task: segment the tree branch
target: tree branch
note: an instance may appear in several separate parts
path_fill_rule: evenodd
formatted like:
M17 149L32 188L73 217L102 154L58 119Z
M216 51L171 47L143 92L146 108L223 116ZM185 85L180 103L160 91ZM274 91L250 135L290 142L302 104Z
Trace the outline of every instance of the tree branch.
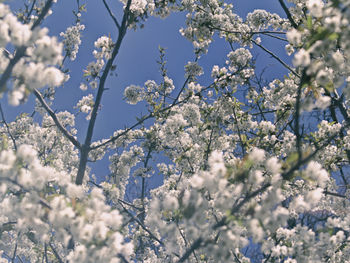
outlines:
M6 91L6 83L10 77L12 73L12 71L14 67L18 62L25 54L27 47L23 46L16 48L15 56L11 59L0 79L0 93L2 93ZM33 24L30 30L34 30L42 21L52 6L53 0L48 0L45 5L42 11L37 19Z
M155 240L160 244L164 246L164 243L159 239L148 229L147 228L147 227L143 225L145 224L141 224L143 223L129 211L124 207L123 203L119 201L119 203L122 207L125 212L136 222L140 225L142 229L143 229L149 234L151 238Z
M5 118L1 103L0 104L0 111L2 119L6 127L8 133L14 145L15 152L16 150L17 152L17 148L16 141L13 136L7 123Z
M117 26L118 30L121 30L121 28L115 16L108 5L106 1L107 0L103 0L103 2L109 14L116 26Z
M69 133L60 122L57 117L53 110L51 109L44 99L40 92L36 89L34 89L34 94L46 111L51 117L57 127L70 142L80 150L81 150L81 144L77 141L73 135Z
M102 75L100 79L99 86L97 94L89 123L87 132L84 143L81 148L81 153L79 166L76 179L76 185L81 185L82 184L88 158L89 151L91 150L90 146L97 116L97 112L99 108L104 90L105 83L108 75L112 67L114 59L118 53L123 39L126 33L127 27L127 22L129 15L129 11L131 4L131 0L128 0L124 13L122 22L117 41L113 50L111 57L108 61Z
M298 25L297 25L292 17L292 16L288 8L285 4L283 0L279 0L279 2L281 6L286 14L288 19L293 27L296 29L298 28Z
M274 53L267 49L265 47L258 43L254 40L252 39L251 41L256 45L262 49L269 54L279 62L286 68L296 76L300 78L299 74L298 74L288 65L276 55Z
M50 242L49 245L53 252L56 258L59 262L60 263L65 263L63 261L56 250Z

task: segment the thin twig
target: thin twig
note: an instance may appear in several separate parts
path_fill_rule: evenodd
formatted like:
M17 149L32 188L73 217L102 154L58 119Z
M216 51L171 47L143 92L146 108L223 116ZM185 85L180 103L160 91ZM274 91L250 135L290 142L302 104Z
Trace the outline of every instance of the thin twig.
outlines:
M36 0L34 0L32 3L31 7L27 15L26 20L28 21L34 9L36 2Z
M294 130L296 137L296 145L298 156L299 163L302 158L301 140L300 127L299 129L300 123L300 111L301 97L302 89L304 84L306 72L304 71L301 78L300 83L298 87L296 100L295 111Z
M14 145L15 152L16 150L17 152L17 148L16 141L13 136L7 123L5 118L1 103L0 104L0 111L2 119L6 127L8 133Z
M44 249L44 253L45 263L49 263L47 255L47 245L45 242Z
M184 260L188 260L187 259L192 253L194 251L200 247L202 242L202 238L198 238L185 253L177 262L178 263L182 263L186 261Z
M42 21L45 17L49 11L53 3L53 0L48 0L45 5L37 19L33 24L31 28L31 30L33 30L38 26L39 26Z
M72 134L70 134L68 130L64 128L65 127L61 124L53 110L51 109L44 99L40 92L36 89L34 89L34 94L44 108L51 117L57 127L70 142L80 150L81 148L81 147L80 143L76 140Z
M296 29L298 28L298 26L292 17L292 16L288 8L285 4L283 0L279 0L279 2L281 6L286 14L288 19L293 27Z
M183 104L184 103L188 101L192 96L191 94L184 99L179 101L174 102L170 105L160 110L155 113L154 112L140 118L138 122L128 128L127 128L122 132L114 136L102 143L89 148L91 149L89 150L94 150L101 147L105 146L108 144L112 143L118 139L122 136L126 135L131 130L145 122L147 120L156 116L157 113L161 113L166 111L177 105ZM214 86L216 84L213 84L209 85L209 86L194 95L200 95L202 91L204 91Z
M152 238L158 242L160 244L164 246L164 243L159 239L148 229L143 225L145 224L141 224L143 223L129 211L124 207L123 203L119 202L119 203L122 207L125 212L135 221L140 225L142 229L144 229L150 236Z
M279 62L286 68L296 76L300 78L299 74L298 74L288 65L276 55L271 51L265 48L265 47L258 43L254 40L252 39L251 41L256 45L262 49L269 54Z
M56 250L50 242L49 245L53 252L56 258L59 262L60 263L65 263L63 261Z
M323 194L328 195L329 195L342 198L347 198L347 196L334 192L329 192L328 190L324 190L323 193Z
M11 261L11 263L14 263L17 255L17 251L18 241L18 236L16 241L14 250L13 255Z
M117 26L118 30L121 30L121 28L115 16L108 5L106 1L107 0L103 0L104 5L115 24Z
M287 39L277 36L274 35L269 33L264 33L263 35L269 36L269 37L277 39L285 42L289 42Z

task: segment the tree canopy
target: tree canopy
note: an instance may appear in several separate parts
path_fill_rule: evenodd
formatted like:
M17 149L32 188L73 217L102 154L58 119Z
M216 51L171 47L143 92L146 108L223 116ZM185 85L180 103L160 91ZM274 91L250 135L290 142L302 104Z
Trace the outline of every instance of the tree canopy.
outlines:
M82 68L80 89L85 92L73 108L56 111L54 101L60 87L70 82L70 62L83 55L79 50L85 26L84 18L90 3L77 0L72 15L74 23L58 36L51 36L43 24L54 11L57 0L24 0L22 8L13 11L3 0L0 4L0 93L9 104L21 108L31 96L37 100L31 111L8 122L0 103L0 262L102 262L121 263L142 262L146 263L217 262L283 262L287 263L318 262L350 262L349 166L350 154L350 0L275 0L281 10L279 14L252 7L252 11L243 17L235 12L235 5L217 0L142 0L102 1L115 30L114 34L101 34L94 43L93 60ZM144 114L135 117L133 124L114 131L107 137L94 140L97 118L116 118L116 112L102 113L104 95L108 96L107 79L114 75L118 81L118 54L129 30L142 31L151 16L165 19L174 12L186 13L185 24L179 31L193 46L193 59L184 65L184 83L176 86L167 67L166 48L159 47L158 63L160 80L148 79L142 86L132 82L119 94L128 104L144 104ZM219 65L209 65L212 74L202 81L204 72L201 60L220 37L229 50ZM253 53L253 49L270 57L287 73L283 77L267 75L256 67L260 58ZM95 175L90 164L102 162L107 157L109 161L109 174ZM85 117L86 128L76 125L77 115ZM163 183L154 188L147 186L153 179ZM289 59L276 53L275 48L283 49Z

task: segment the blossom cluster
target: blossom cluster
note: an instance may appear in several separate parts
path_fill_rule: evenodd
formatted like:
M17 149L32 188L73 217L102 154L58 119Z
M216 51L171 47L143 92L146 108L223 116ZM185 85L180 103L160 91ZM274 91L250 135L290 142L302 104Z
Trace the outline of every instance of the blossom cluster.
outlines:
M0 42L0 48L5 51L8 46L12 46L18 50L14 55L6 52L1 52L0 57L0 73L4 73L11 66L11 62L17 57L12 71L12 77L13 79L12 88L9 93L9 102L15 106L26 99L28 93L37 88L41 88L46 86L53 87L60 86L66 80L66 76L55 66L60 64L62 59L62 46L55 37L49 37L47 28L38 28L31 29L30 25L21 23L11 11L7 5L0 3L0 29L1 33ZM6 86L6 83L1 84Z
M32 261L38 261L47 248L48 257L58 260L93 262L99 261L108 262L120 262L120 257L128 259L132 252L132 245L126 242L119 230L122 224L122 217L118 211L113 209L105 203L105 198L101 189L93 189L88 195L86 187L78 186L71 182L69 175L63 172L59 172L52 168L43 166L37 157L37 153L32 147L22 144L15 153L10 150L3 150L0 155L1 183L1 192L0 207L3 212L0 218L1 226L10 226L2 229L2 238L0 243L2 251L11 251L16 245L16 240L21 239L21 255ZM38 248L34 250L29 248L34 246ZM55 236L54 242L52 238L53 232Z
M79 49L79 45L81 44L81 33L85 28L86 27L82 24L78 23L72 27L68 27L65 32L60 32L60 36L64 38L63 43L65 47L65 51L66 51L68 57L73 61L75 60Z
M23 259L33 262L141 262L154 263L187 262L347 262L350 254L349 178L350 140L350 67L348 55L350 51L350 1L292 0L281 6L287 17L263 10L255 10L242 17L235 13L232 5L215 0L152 1L142 0L128 2L123 0L125 19L122 26L107 7L119 31L119 41L115 42L112 37L104 35L95 41L94 61L88 64L84 75L89 83L79 85L82 90L99 87L97 96L90 94L79 99L74 108L90 117L93 108L99 108L107 77L127 28L135 28L150 15L165 17L175 10L187 12L185 26L179 32L193 44L195 61L186 63L184 83L178 87L167 72L164 49L160 49L160 81L148 80L142 86L128 85L122 95L130 105L143 101L147 114L140 117L134 125L114 131L109 137L93 140L94 121L102 112L91 118L84 143L79 143L81 128L75 125L75 116L67 111L55 112L43 101L35 109L42 114L34 119L25 114L8 123L4 119L0 129L0 240L1 260L12 261ZM44 95L54 97L54 88L65 81L66 77L57 67L62 61L62 45L44 29L34 28L15 17L6 5L0 4L0 61L0 73L4 75L12 61L16 62L11 71L13 87L9 95L13 104L19 104L33 88L49 87ZM208 67L201 67L201 59L215 40L216 35L223 38L229 50L217 65L211 66L211 78L200 77ZM283 77L263 78L255 66L255 47L266 52L287 72ZM67 57L74 60L79 47L83 25L77 24L61 34ZM278 56L266 46L269 37L283 46L290 61ZM109 160L109 174L96 174L90 163ZM16 50L13 54L5 51L8 46ZM81 183L76 179L82 174Z

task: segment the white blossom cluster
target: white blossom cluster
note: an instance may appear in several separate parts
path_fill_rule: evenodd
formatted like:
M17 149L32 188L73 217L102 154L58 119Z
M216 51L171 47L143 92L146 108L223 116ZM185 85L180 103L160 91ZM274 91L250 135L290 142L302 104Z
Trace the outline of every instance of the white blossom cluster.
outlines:
M228 86L234 87L238 85L242 85L250 78L254 75L254 70L250 64L252 56L249 50L244 48L239 48L238 50L232 51L228 54L227 53L226 67L219 68L216 64L212 69L211 75L215 80L216 84L223 87Z
M88 121L91 117L91 112L93 108L94 104L94 98L93 94L88 94L90 95L84 96L79 100L79 101L75 107L75 108L80 109L78 110L84 113L87 114L86 120L87 119Z
M68 57L73 61L75 60L81 43L81 31L85 30L85 25L78 23L75 25L67 28L65 32L60 32L60 36L64 38L63 43L65 47L65 51L66 51Z
M2 232L2 238L0 242L2 250L12 250L15 245L17 239L22 239L22 253L28 260L37 261L41 256L45 247L38 250L29 249L34 244L49 244L50 254L58 253L61 259L76 262L82 260L86 262L120 262L120 255L127 259L132 253L132 245L126 242L118 230L122 223L122 217L118 211L105 204L105 198L100 189L94 189L87 196L85 188L71 183L68 174L56 171L50 167L42 166L37 156L37 152L31 147L27 145L21 145L16 154L9 150L2 150L0 156L1 182L1 192L0 207L3 212L0 218L1 226L8 223L10 227ZM55 242L51 241L53 232L55 236Z
M5 51L8 45L18 49L22 53L12 71L12 80L13 78L12 88L9 93L9 102L13 105L17 105L26 99L28 91L30 92L35 88L41 88L46 86L55 87L60 86L66 79L65 75L58 69L55 66L60 64L62 59L62 44L58 43L56 38L47 36L48 30L45 28L41 29L37 27L33 30L31 30L30 24L22 24L10 10L8 6L0 3L0 48ZM6 52L1 52L0 57L0 73L3 74L10 65L10 60L13 60L14 54L6 54Z
M143 100L145 93L144 88L135 85L131 85L127 87L126 87L124 91L124 95L126 99L129 104L136 104L139 102Z
M189 77L193 77L202 75L204 73L202 67L197 64L199 63L193 62L188 62L188 63L185 67L186 76Z
M132 168L138 164L143 155L143 149L137 146L133 146L127 151L123 151L123 153L119 155L120 154L115 154L110 157L110 161L111 163L109 168L113 175L114 183L118 185L119 193L119 198L123 198L128 181L128 177L130 173L131 168Z
M8 124L3 117L0 133L0 261L12 262L23 259L33 262L136 262L159 263L186 262L286 262L290 263L323 262L337 263L349 261L350 253L349 179L350 139L350 62L350 1L292 0L283 8L284 15L271 13L267 10L252 10L244 19L236 14L232 5L215 0L152 1L138 0L131 2L125 28L135 28L150 15L165 17L175 10L187 12L185 26L179 32L193 44L196 61L185 64L185 83L177 89L177 80L168 77L164 62L159 62L162 81L147 80L143 86L128 85L122 95L129 104L143 103L148 111L134 125L114 131L109 137L92 140L95 118L91 118L85 142L79 143L80 127L75 127L75 115L66 111L54 112L44 103L40 103L40 122L24 113ZM48 37L46 29L31 29L31 24L20 23L6 5L0 4L0 48L13 47L17 52L0 54L0 74L4 73L10 62L22 48L24 53L12 70L13 87L9 95L13 104L19 104L33 88L50 87L46 94L54 96L52 89L67 79L56 66L62 63L62 45L53 37ZM108 66L118 49L111 37L103 36L95 41L94 60L86 67L85 76L89 83L80 85L81 90L98 87L98 94L107 89L102 78L108 76ZM217 34L230 50L221 60L223 65L212 65L211 78L197 78L204 73L199 61L215 40ZM265 80L254 67L256 48L266 53L287 72L283 77L277 76ZM68 57L74 59L78 50L83 25L78 24L61 33ZM89 121L92 109L101 102L90 93L78 100L75 111L85 113ZM264 41L272 37L290 57L290 62L276 55ZM109 159L109 174L92 174L96 171L88 164ZM83 172L82 182L73 183ZM121 25L114 22L122 35Z
M97 87L97 81L95 80L99 75L105 64L105 60L107 60L111 58L112 53L114 46L114 44L111 38L106 36L101 36L103 37L98 38L94 43L95 48L98 48L93 51L93 54L96 59L96 61L91 62L88 64L84 74L87 78L91 77L92 81L91 80L90 85L93 89ZM83 90L85 89L84 87Z

